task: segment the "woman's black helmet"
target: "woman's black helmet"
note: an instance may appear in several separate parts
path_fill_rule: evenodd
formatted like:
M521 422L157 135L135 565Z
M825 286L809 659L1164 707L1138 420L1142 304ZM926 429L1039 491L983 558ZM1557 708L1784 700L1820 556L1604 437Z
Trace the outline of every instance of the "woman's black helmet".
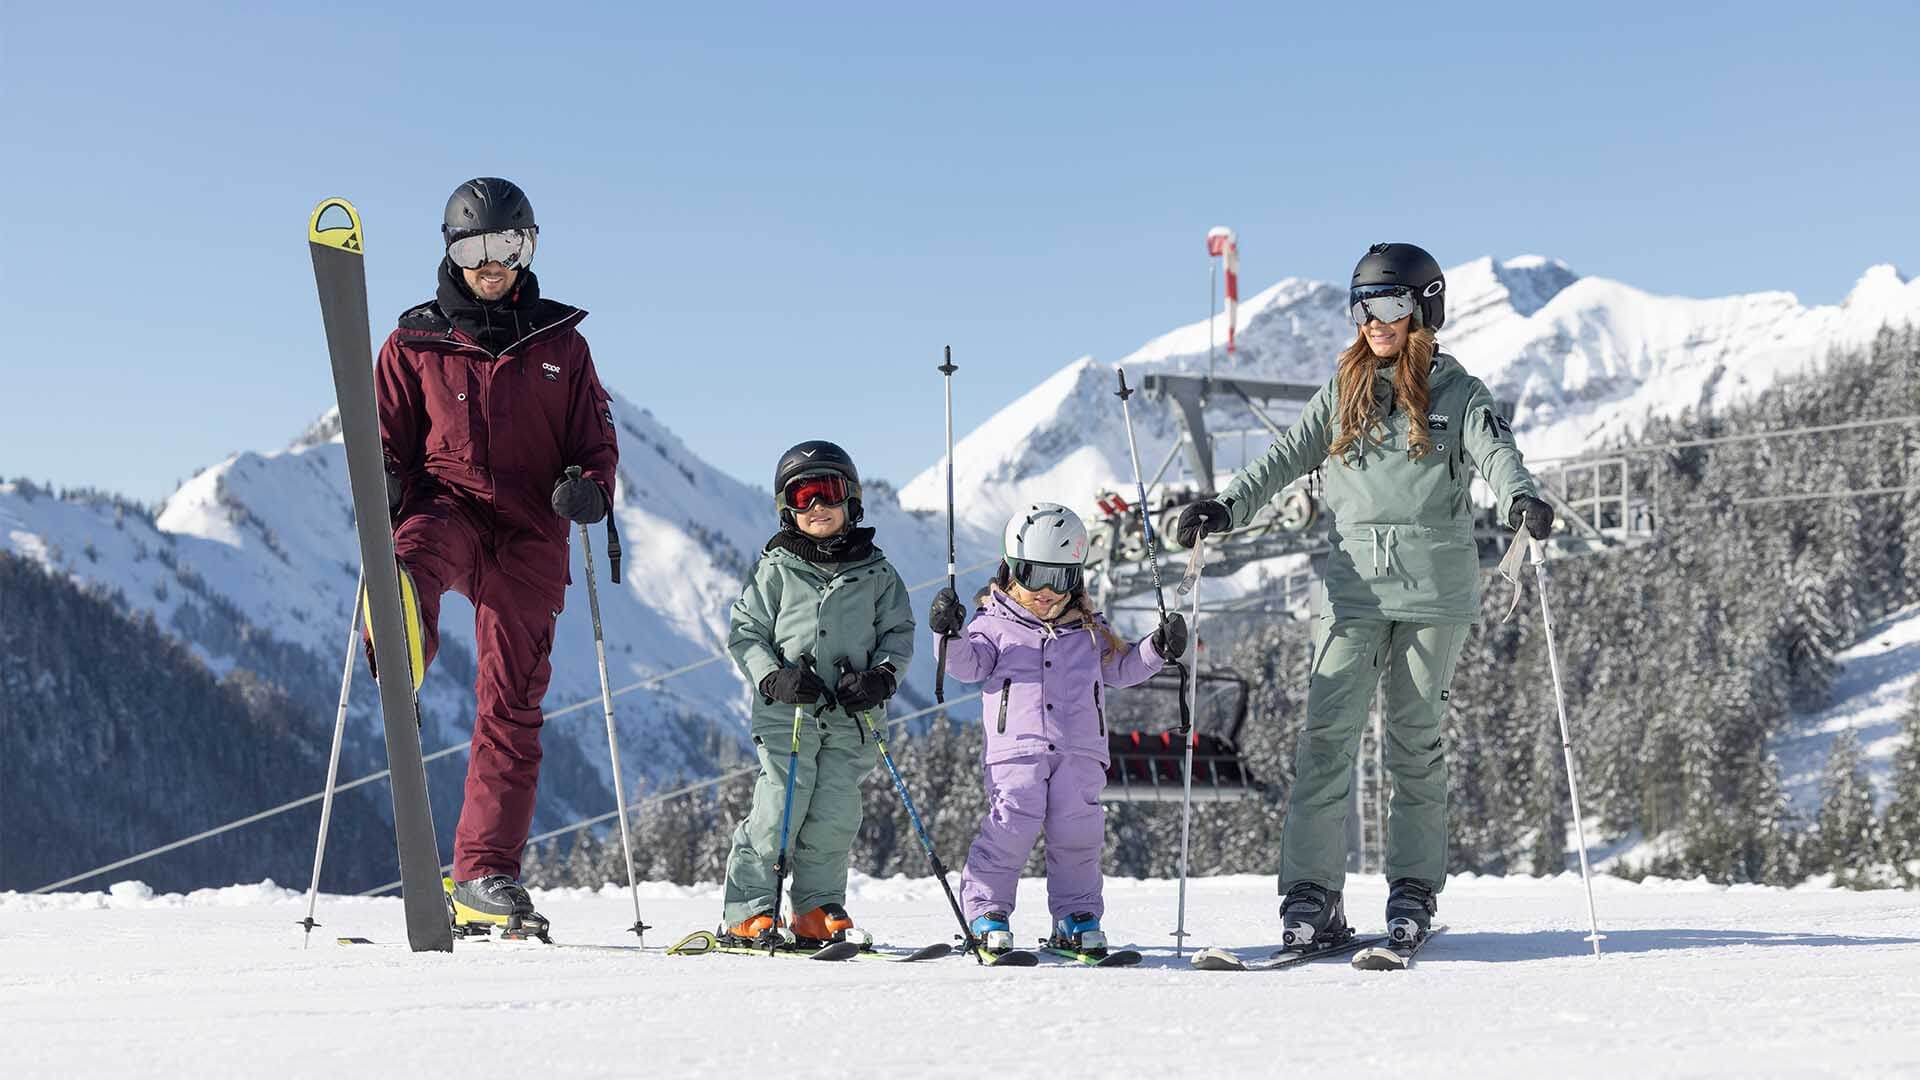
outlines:
M1417 302L1421 325L1433 330L1439 330L1445 322L1445 280L1441 267L1427 251L1415 245L1402 243L1378 243L1371 246L1354 269L1350 289L1350 304L1360 299L1356 292L1367 286L1402 286L1410 289Z

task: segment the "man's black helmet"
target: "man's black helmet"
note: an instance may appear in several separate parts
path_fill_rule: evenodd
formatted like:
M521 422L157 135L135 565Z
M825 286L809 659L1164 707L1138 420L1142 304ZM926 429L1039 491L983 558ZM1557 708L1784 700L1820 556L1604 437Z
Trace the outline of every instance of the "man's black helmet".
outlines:
M1371 246L1354 269L1350 286L1350 304L1356 299L1351 292L1364 286L1397 285L1409 287L1419 302L1420 324L1434 330L1441 329L1445 319L1445 280L1441 267L1427 251L1415 245L1402 243L1378 243Z
M443 226L443 238L448 244L464 235L518 228L537 229L534 212L524 192L511 181L494 177L479 177L461 184L450 196L446 205Z
M849 492L848 519L850 525L859 524L863 513L859 472L849 454L837 444L823 440L809 440L791 447L779 459L774 480L774 494L783 524L789 523L791 511L784 503L784 492L791 481L808 475L833 474L841 476L847 483Z

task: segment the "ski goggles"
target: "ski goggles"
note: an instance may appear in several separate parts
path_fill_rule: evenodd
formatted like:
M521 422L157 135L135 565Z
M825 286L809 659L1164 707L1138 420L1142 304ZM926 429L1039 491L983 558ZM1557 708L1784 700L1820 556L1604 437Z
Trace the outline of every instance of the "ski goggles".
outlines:
M1412 315L1418 308L1418 302L1411 287L1397 285L1376 285L1357 288L1350 290L1350 313L1355 326L1364 326L1371 320L1377 320L1384 324L1391 324Z
M1069 595L1078 589L1082 582L1082 567L1078 565L1050 564L1017 559L1008 559L1009 572L1013 580L1030 591L1049 590L1060 595Z
M797 511L804 511L817 502L830 506L838 506L846 502L850 495L849 485L844 477L836 474L821 474L799 477L789 482L782 492L783 503L786 508Z
M526 268L531 263L536 245L537 228L517 228L497 231L469 234L450 241L447 247L448 258L457 266L463 269L473 270L491 262L500 264L510 270Z

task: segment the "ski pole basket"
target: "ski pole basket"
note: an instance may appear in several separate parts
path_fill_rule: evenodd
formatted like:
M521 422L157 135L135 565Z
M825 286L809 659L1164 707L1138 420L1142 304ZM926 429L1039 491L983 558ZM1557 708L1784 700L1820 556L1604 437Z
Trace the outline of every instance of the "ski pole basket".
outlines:
M1166 727L1165 718L1178 715L1179 679L1170 669L1135 688L1115 692L1108 702L1109 762L1103 800L1119 802L1180 802L1183 797L1182 775L1185 747L1178 727ZM1250 796L1261 786L1245 764L1237 744L1248 710L1249 692L1245 678L1231 672L1207 671L1197 674L1199 707L1194 718L1198 735L1194 749L1192 798L1196 802L1232 801Z

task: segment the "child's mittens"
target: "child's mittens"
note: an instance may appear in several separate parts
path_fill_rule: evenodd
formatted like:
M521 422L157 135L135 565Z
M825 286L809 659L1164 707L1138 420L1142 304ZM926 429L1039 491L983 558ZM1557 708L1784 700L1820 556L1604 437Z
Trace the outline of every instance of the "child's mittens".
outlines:
M836 685L836 693L839 704L848 714L856 714L879 706L892 696L896 688L896 680L891 669L883 665L866 671L857 672L849 670L842 674Z
M967 611L952 588L942 588L934 597L928 611L928 625L933 632L944 637L957 636L966 624Z
M828 687L810 668L790 667L778 669L770 673L760 682L760 692L767 701L798 705L812 704L820 700L828 691Z
M1157 654L1164 660L1177 660L1185 653L1188 642L1188 634L1186 622L1183 615L1177 611L1166 615L1151 637L1151 641Z

